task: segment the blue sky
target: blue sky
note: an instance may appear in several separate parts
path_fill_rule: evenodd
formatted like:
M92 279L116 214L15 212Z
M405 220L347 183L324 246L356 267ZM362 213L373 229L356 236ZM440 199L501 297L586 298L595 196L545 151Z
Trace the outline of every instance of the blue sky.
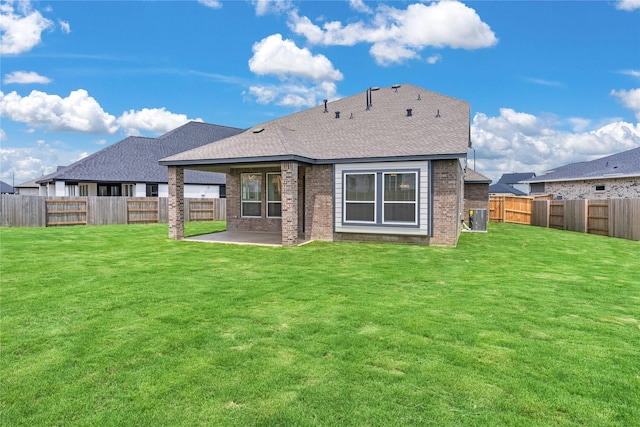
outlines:
M66 165L131 135L157 136L191 120L243 128L333 99L362 92L368 87L407 83L469 101L477 170L495 180L504 172L541 172L571 162L589 160L640 146L640 0L606 1L480 1L466 2L374 1L193 1L3 1L0 5L0 57L1 181L17 184L54 171L58 165Z

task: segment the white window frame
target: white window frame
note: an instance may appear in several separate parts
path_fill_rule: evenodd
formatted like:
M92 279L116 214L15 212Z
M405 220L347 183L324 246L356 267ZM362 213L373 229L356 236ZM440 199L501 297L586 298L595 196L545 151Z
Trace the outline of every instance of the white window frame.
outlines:
M135 195L135 185L133 184L123 184L123 196L132 197L136 196Z
M382 171L382 180L381 184L382 188L382 201L381 205L382 217L382 224L387 225L417 225L419 212L418 209L419 185L419 176L417 171ZM387 201L384 194L385 176L390 175L397 175L400 174L407 175L411 174L414 175L414 201ZM387 221L385 217L385 204L414 204L414 221L410 222L398 221Z
M268 218L281 218L281 215L269 215L270 208L269 210L270 205L275 205L280 204L280 212L282 212L282 181L281 176L282 176L281 172L267 172L266 175L266 199L267 205L266 214ZM270 200L269 195L270 193L269 188L272 183L271 176L280 176L280 200Z
M263 190L262 185L262 173L242 173L240 177L241 191L240 204L241 202L241 218L262 218L262 194ZM259 187L260 200L257 201L253 200L245 200L244 184L244 180L245 176L257 176L259 180ZM259 204L260 215L245 215L244 211L245 203Z
M378 177L376 172L366 171L364 172L345 172L343 176L343 223L348 224L377 224L378 216L377 218L378 194ZM353 175L374 175L374 197L373 201L356 201L358 200L351 201L347 200L347 177ZM373 204L374 210L374 217L373 221L353 220L347 220L347 204Z

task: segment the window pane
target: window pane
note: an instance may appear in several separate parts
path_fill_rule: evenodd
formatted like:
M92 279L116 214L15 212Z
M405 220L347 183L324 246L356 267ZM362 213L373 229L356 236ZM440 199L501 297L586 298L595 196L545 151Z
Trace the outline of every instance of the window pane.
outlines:
M345 177L346 184L345 188L346 192L346 201L375 201L375 174L347 174Z
M391 222L412 223L416 222L416 203L384 203L384 222L387 223Z
M384 175L384 201L416 201L416 173L389 173Z
M261 203L251 202L243 202L242 205L242 216L260 217L261 215Z
M242 201L261 201L261 174L242 174Z
M282 210L281 203L277 202L279 203L268 203L268 216L271 217L281 217L282 215Z
M268 201L281 201L281 173L275 174L267 174L267 178L268 182L267 185L268 189L267 198Z
M375 203L346 203L345 210L346 208L345 217L345 221L351 221L374 222L375 220Z

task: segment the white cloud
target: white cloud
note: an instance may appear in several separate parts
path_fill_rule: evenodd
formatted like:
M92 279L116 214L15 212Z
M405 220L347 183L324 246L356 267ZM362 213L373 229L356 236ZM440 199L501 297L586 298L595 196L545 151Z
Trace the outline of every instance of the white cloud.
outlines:
M29 1L19 2L20 10L17 14L13 7L13 1L8 1L0 5L0 54L19 54L30 50L41 42L41 36L42 32L53 27L52 21L43 17L39 11L32 10Z
M222 7L222 3L220 1L216 0L198 0L198 3L200 3L207 7L215 9L218 9Z
M59 25L61 29L65 34L69 34L71 31L70 25L69 22L65 21L59 20Z
M292 11L289 15L289 28L297 34L305 36L311 44L352 46L358 43L372 43L370 53L380 65L386 65L419 57L419 52L426 47L476 49L494 46L498 41L490 27L480 19L475 10L457 1L443 1L429 4L415 3L403 10L381 5L369 23L359 21L344 25L338 21L327 22L321 27L315 24L307 17L298 15L297 11Z
M130 110L122 114L117 120L118 125L129 135L140 135L140 130L152 132L157 135L163 134L184 124L191 120L202 122L202 118L190 119L185 114L177 114L169 112L164 108L144 108L138 111Z
M251 86L249 90L249 94L254 97L259 104L274 104L282 106L296 108L296 109L313 107L319 105L323 99L335 100L337 93L337 89L335 84L331 82L325 82L309 87L304 85L286 84L279 86Z
M617 91L612 89L611 94L619 99L623 105L625 107L634 111L637 120L640 121L640 88L636 88L638 89L624 90Z
M442 59L442 55L438 54L436 54L429 56L426 60L426 62L429 64L436 64L436 63L441 61Z
M249 67L251 71L259 75L275 75L281 78L295 77L317 81L334 81L343 79L342 73L334 68L331 62L322 54L314 55L306 48L298 48L294 42L288 39L283 40L281 34L275 34L265 38L253 46L254 55L249 61Z
M4 84L47 84L52 81L49 77L42 76L35 72L19 71L15 71L4 76L3 81Z
M14 121L23 122L33 127L45 127L52 131L66 131L92 133L115 133L118 129L115 117L105 112L95 99L89 95L83 88L72 92L65 98L34 90L28 96L22 97L14 91L7 94L0 92L0 116Z
M257 16L263 16L267 14L279 14L287 11L292 8L292 4L290 0L252 0L252 2L255 7L255 11Z
M621 0L616 4L616 8L620 10L631 11L638 9L640 9L640 0Z
M0 129L0 142L2 141L6 141L7 139L6 132L2 129Z
M636 70L624 70L620 72L621 74L628 75L633 77L640 78L640 71Z
M557 121L553 118L544 118L506 108L502 108L498 117L490 117L480 112L474 116L471 131L472 142L476 152L476 170L496 180L504 173L515 172L535 172L539 174L558 166L581 161L586 161L623 151L640 146L640 124L633 124L622 122L614 122L595 130L589 131L569 132L560 129ZM573 118L569 120L578 128L587 126L586 120Z
M349 0L350 7L354 10L360 12L369 14L373 12L370 7L369 7L365 4L363 0Z
M39 140L33 147L20 147L16 148L3 146L0 150L0 160L3 166L0 178L6 182L11 182L14 178L16 184L20 184L41 176L46 175L55 171L58 165L68 165L81 158L86 155L86 152L72 150L68 151L55 147L43 140Z

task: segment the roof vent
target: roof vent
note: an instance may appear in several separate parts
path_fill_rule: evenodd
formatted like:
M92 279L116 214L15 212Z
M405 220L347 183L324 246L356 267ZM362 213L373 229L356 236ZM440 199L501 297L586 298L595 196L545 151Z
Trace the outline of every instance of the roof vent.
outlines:
M335 113L335 118L338 119L340 118L340 113L341 112L337 111Z
M260 133L266 129L262 128L255 128L254 130L253 128L253 133L256 134Z
M421 100L421 96L419 93L418 96L417 100L420 101Z
M353 117L353 113L351 113L349 119L353 119L354 115Z
M407 114L407 117L411 117L412 115L412 109L410 108L406 110Z
M396 90L394 91L396 92L399 90L397 89L401 87L401 85L397 84L392 86L391 87Z
M328 112L327 105L328 100L326 99L323 100L324 104L324 113L327 113Z
M435 114L435 118L440 118L441 116L438 108L436 115Z

